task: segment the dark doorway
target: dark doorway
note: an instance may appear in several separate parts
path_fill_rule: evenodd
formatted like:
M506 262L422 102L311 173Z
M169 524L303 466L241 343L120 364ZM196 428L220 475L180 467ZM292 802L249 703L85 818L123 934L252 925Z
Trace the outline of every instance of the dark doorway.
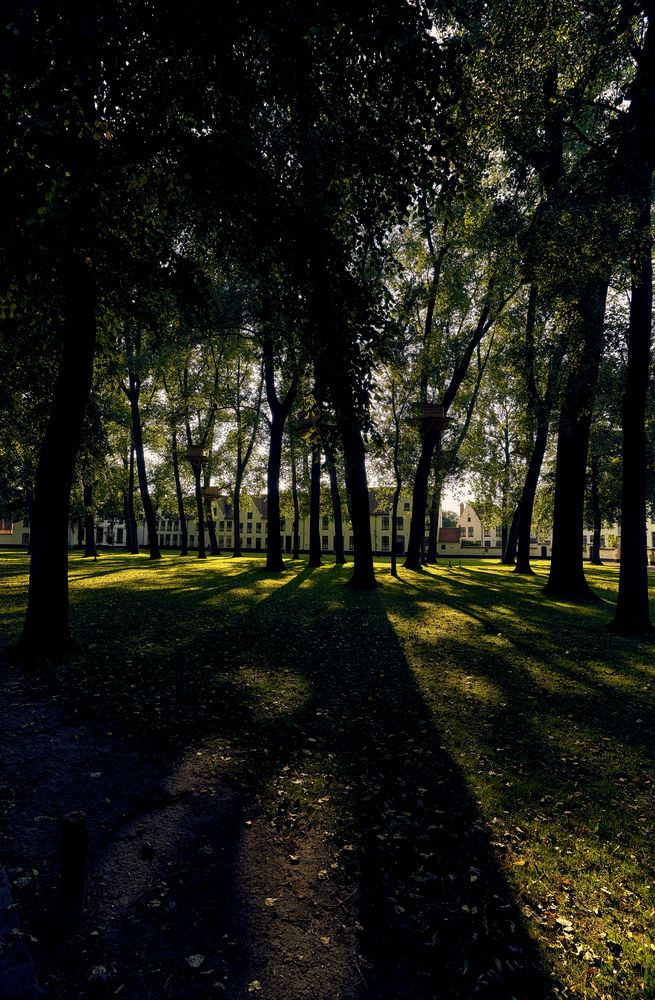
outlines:
M542 545L541 550L541 557L543 558L547 558L547 547Z
M404 555L404 536L398 536L396 540L396 546L395 550L397 555Z
M285 553L290 554L292 550L292 535L285 535Z

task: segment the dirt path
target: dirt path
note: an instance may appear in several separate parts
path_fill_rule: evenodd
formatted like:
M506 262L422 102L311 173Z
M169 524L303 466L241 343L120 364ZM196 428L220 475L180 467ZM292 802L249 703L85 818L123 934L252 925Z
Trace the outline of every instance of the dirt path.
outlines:
M234 788L207 776L202 747L196 747L174 766L155 754L122 743L108 727L65 718L55 700L32 689L17 667L0 664L0 726L3 748L0 764L0 861L5 866L22 929L26 934L39 981L52 1000L118 996L125 1000L261 996L277 1000L354 1000L365 993L365 972L358 957L358 898L354 887L336 867L329 832L316 829L297 839L278 833L261 815L247 815ZM62 941L57 913L59 819L69 811L83 809L88 817L90 842L86 917L78 933Z

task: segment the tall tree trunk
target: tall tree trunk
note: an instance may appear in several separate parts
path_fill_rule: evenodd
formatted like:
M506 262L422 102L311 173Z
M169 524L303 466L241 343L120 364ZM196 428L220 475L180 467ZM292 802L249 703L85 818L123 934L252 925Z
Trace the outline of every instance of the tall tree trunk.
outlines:
M439 511L443 486L443 481L441 471L441 462L442 458L440 445L441 441L441 436L437 443L433 465L433 489L429 512L429 538L426 557L426 562L430 564L438 561L438 545Z
M334 536L335 564L342 565L346 563L343 527L342 505L338 482L336 460L333 445L327 440L324 445L327 468L329 477L332 507L335 529Z
M237 467L233 497L234 535L233 558L241 557L242 553L241 538L240 513L240 495L242 482L241 459L241 449L239 445L237 456ZM268 544L271 545L271 529L272 527L269 516L268 533ZM279 537L279 520L274 529Z
M284 418L276 406L276 412L272 412L271 418L269 448L267 470L268 537L267 546L266 569L272 572L281 572L284 568L280 530L280 522L281 518L279 485L282 455L282 445L284 429Z
M548 438L548 418L544 413L538 426L519 505L520 511L520 519L518 539L518 556L515 572L523 574L533 574L530 562L530 543L532 519L536 492Z
M320 520L320 494L321 456L320 445L312 443L311 459L310 498L309 554L308 566L315 568L322 566L321 553Z
M513 513L512 519L507 536L506 541L503 545L501 563L507 565L514 565L516 560L520 534L520 526L522 522L522 505L520 500ZM528 547L529 545L529 536L528 538Z
M210 555L216 556L220 555L220 551L217 538L216 529L211 498L205 496L204 501L204 509L207 528L209 537Z
M244 475L253 450L260 418L263 387L265 377L263 371L260 379L253 423L250 432L244 451L242 435L243 429L241 399L241 371L240 360L237 360L237 401L236 410L237 432L237 454L234 496L233 502L235 521L235 543L233 557L242 556L240 520L240 494ZM270 544L271 527L269 521L269 536L268 543ZM279 533L279 519L275 529Z
M646 520L646 452L645 421L650 362L652 323L652 282L651 191L652 174L649 166L639 179L639 186L635 185L640 200L638 223L631 265L631 295L626 379L622 409L623 459L621 501L621 555L618 598L612 628L623 633L652 633L648 596Z
M402 482L397 475L396 480L396 485L392 499L391 516L391 575L398 578L397 563L398 523L397 525L399 502L402 486Z
M97 557L97 550L95 536L95 524L93 504L93 494L94 488L92 483L84 483L83 488L83 499L85 510L85 542L84 557Z
M203 560L207 558L205 536L204 509L202 491L202 465L198 462L194 462L193 466L194 482L194 488L196 503L197 533L198 549L198 558Z
M181 545L181 556L188 556L188 530L184 507L184 500L181 482L179 463L179 454L177 429L172 430L171 453L177 506L180 523Z
M139 554L138 528L134 508L135 470L135 455L133 443L133 437L131 433L130 442L129 471L128 484L128 488L126 500L126 529L129 522L129 535L130 539L129 546L129 550L131 554Z
M211 497L204 495L204 513L209 539L209 545L210 555L215 557L220 555L220 551L216 532L216 528ZM206 440L209 456L209 461L205 463L203 473L203 483L205 490L209 488L211 484L214 431L214 424L213 421L208 425Z
M132 421L132 430L140 495L148 531L148 539L149 555L151 560L161 559L155 514L149 492L144 450L141 419L139 404L139 387L131 361L128 361L129 392L127 393L130 405Z
M337 414L341 439L343 443L346 484L349 496L350 510L354 542L354 560L353 575L349 582L353 587L361 589L372 589L376 587L371 539L369 495L365 461L365 448L362 435L354 408L344 403Z
M292 546L293 544L292 558L298 561L300 554L300 535L299 531L300 521L300 509L298 493L297 476L295 449L292 441L291 456L292 500L294 513L293 518L293 526L292 531L293 539ZM269 537L270 535L270 518L269 516Z
M602 561L600 555L600 542L602 527L602 520L599 491L599 465L597 456L593 455L590 462L590 503L592 516L593 530L591 549L591 561L592 565L602 565Z
M299 380L294 376L284 398L280 401L275 382L275 373L272 342L269 338L263 342L264 362L264 381L267 400L271 415L269 449L267 469L267 494L269 529L266 563L267 570L280 573L284 567L281 539L279 528L280 520L280 495L279 486L282 456L282 447L285 424L296 398ZM276 532L270 533L271 522L278 526Z
M415 476L413 489L412 512L407 550L404 564L405 568L417 571L421 569L421 549L424 537L429 477L433 462L433 456L441 435L441 431L430 429L425 429L422 434L421 450Z
M53 402L40 453L36 476L34 505L31 517L31 556L27 611L22 635L15 649L21 655L53 655L69 649L72 644L68 613L68 525L71 491L85 412L91 390L96 339L96 297L95 280L83 253L68 262L68 270L63 276L65 291L65 326L63 332L63 348L53 394Z
M584 602L597 600L583 574L582 538L584 523L584 501L587 457L592 413L602 347L605 306L609 281L608 276L592 275L582 290L579 303L580 313L577 329L571 343L569 367L560 413L557 449L553 526L553 542L550 574L544 593L557 599Z

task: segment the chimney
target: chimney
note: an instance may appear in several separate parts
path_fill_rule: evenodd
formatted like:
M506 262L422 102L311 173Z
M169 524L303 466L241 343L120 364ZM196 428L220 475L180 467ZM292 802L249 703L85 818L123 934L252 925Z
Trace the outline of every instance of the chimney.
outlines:
M460 516L462 516L464 511L464 506L465 506L463 502L460 502Z

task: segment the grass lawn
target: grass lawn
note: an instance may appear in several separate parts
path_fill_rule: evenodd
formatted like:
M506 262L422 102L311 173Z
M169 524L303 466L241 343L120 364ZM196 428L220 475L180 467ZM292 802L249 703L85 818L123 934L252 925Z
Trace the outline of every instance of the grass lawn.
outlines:
M525 579L494 563L474 559L392 579L387 561L378 562L379 590L359 594L344 586L350 571L330 565L310 572L303 562L291 562L279 578L266 574L261 558L184 560L170 553L159 563L112 552L95 562L71 555L71 626L84 651L47 668L71 716L107 718L127 739L155 742L172 757L199 746L211 773L238 788L248 808L266 816L273 829L296 836L317 827L334 839L336 868L359 885L363 972L374 982L393 982L399 963L411 964L416 979L396 996L435 996L435 981L447 996L470 996L482 986L493 996L655 997L654 751L655 647L608 631L618 580L617 567L589 568L588 578L602 601L584 608L547 601L540 593L548 566L536 564L537 576ZM23 553L1 552L2 641L18 638L25 603L28 560ZM542 966L550 980L540 994L525 970Z

